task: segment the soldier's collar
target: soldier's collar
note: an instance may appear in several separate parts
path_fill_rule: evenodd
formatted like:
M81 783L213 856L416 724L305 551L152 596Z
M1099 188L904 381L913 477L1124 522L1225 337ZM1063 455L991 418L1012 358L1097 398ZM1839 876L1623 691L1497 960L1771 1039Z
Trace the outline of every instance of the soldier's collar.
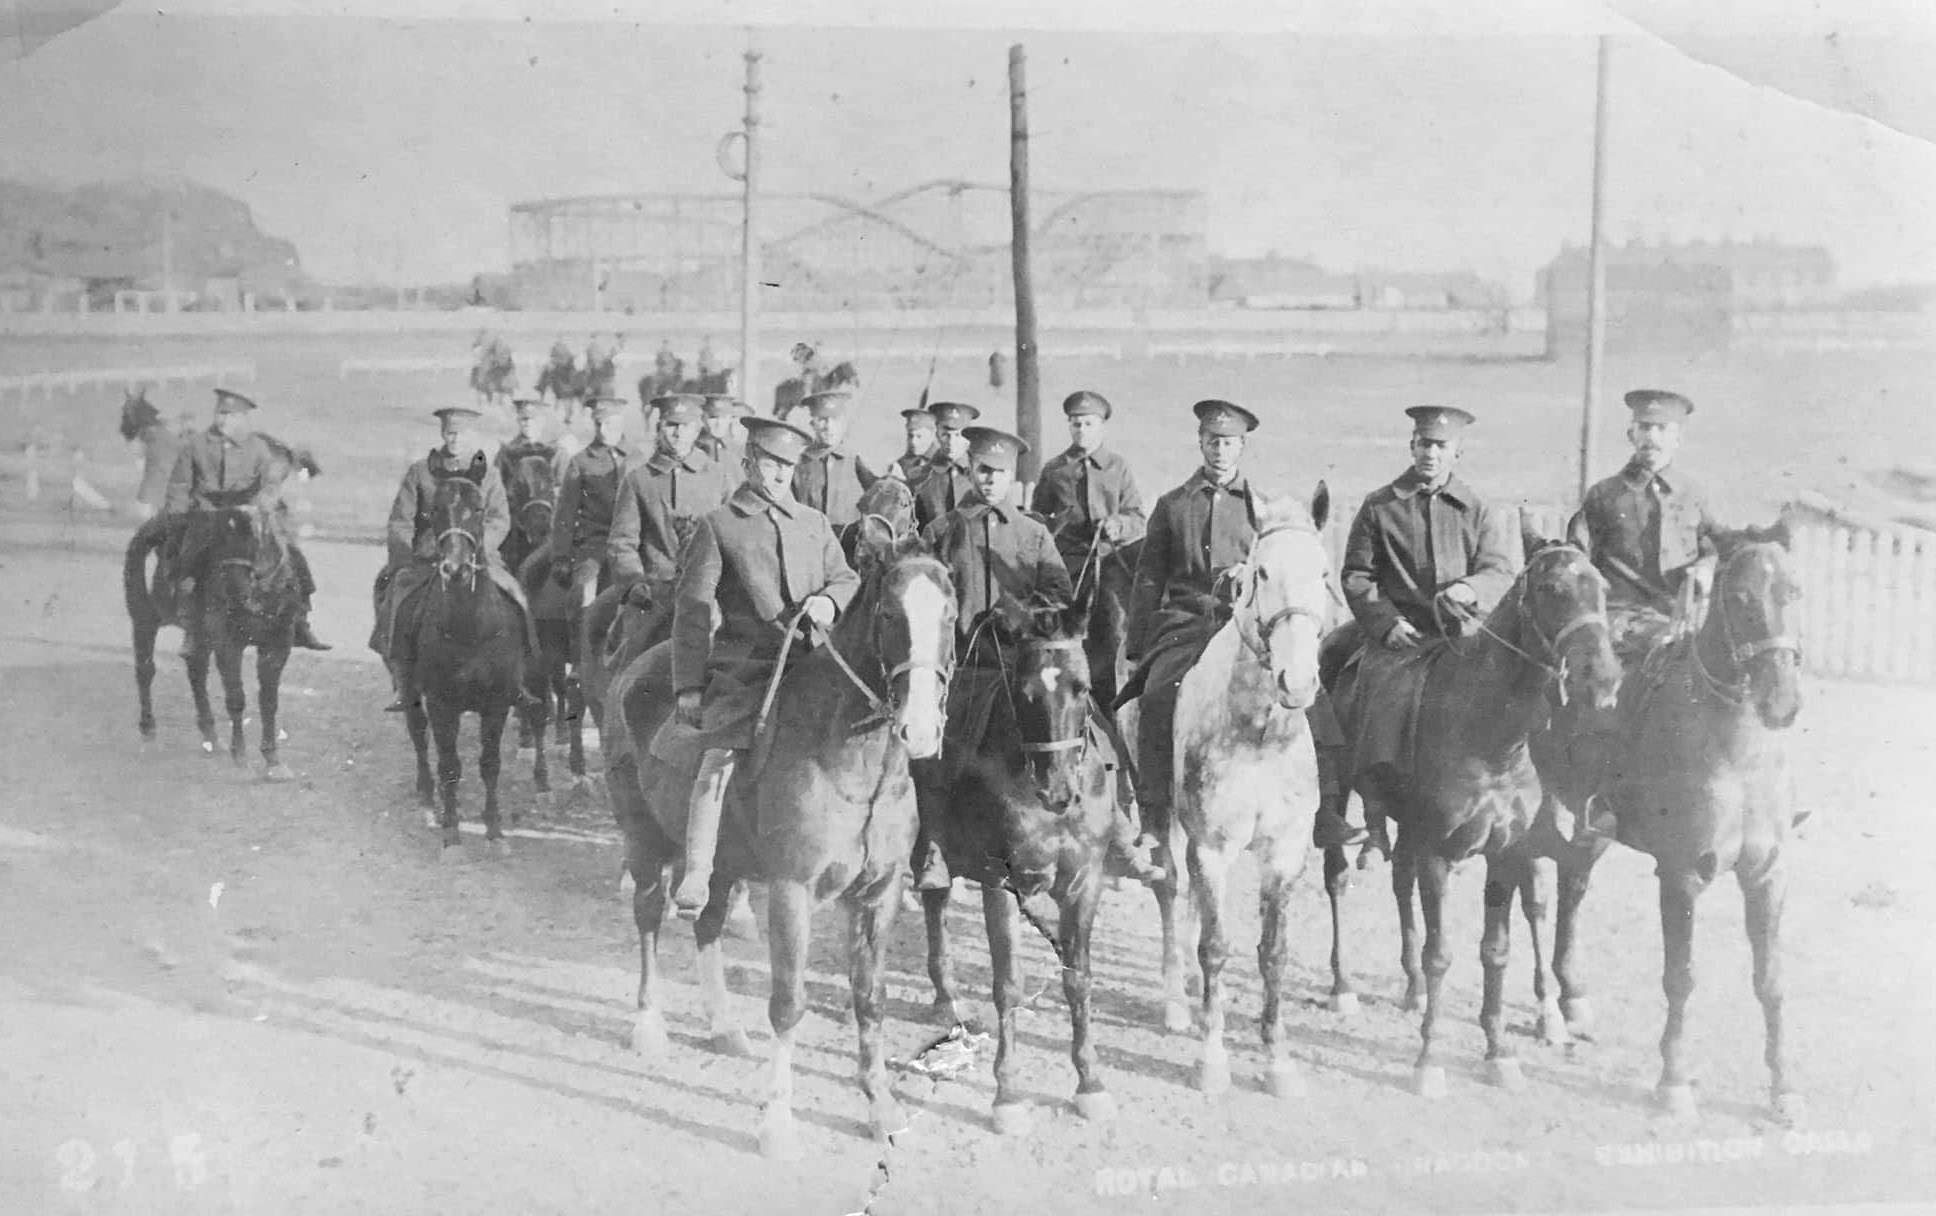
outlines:
M816 459L839 460L849 459L851 455L838 445L829 446L815 443L806 450L805 455Z
M623 440L616 443L607 444L595 437L583 450L589 451L594 450L603 450L612 452L620 456L629 456L630 452Z
M1072 443L1065 451L1064 456L1072 462L1085 462L1096 468L1104 467L1105 446L1101 445L1092 450L1085 450Z
M1471 491L1454 472L1448 476L1444 483L1435 493L1454 505L1463 508L1472 505L1474 500ZM1393 491L1401 498L1413 498L1427 487L1415 469L1409 469L1393 483Z
M790 498L784 501L770 497L749 482L742 482L727 502L742 516L754 516L774 510L789 518L795 518L800 503Z
M1013 521L1016 508L1006 503L990 503L983 499L977 491L959 503L956 509L968 520L978 519L982 514L992 514L1000 521L1006 524Z
M1662 489L1671 493L1674 489L1673 482L1679 478L1674 472L1671 463L1658 470L1650 470L1640 464L1637 457L1630 459L1621 472L1622 478L1635 488L1643 488L1651 481L1658 483Z
M1200 466L1192 475L1193 482L1200 488L1206 491L1222 490L1236 496L1249 496L1248 478L1240 471L1227 483L1220 485L1213 479L1205 468Z
M656 447L652 455L645 463L655 472L662 473L679 466L689 472L701 472L710 461L695 443L694 447L684 458L676 457L661 447Z

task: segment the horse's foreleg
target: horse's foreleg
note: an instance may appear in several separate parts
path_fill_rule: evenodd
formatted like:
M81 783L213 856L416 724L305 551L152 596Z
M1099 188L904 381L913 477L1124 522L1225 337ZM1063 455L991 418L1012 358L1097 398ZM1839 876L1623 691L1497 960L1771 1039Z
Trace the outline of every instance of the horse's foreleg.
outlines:
M279 760L279 698L280 682L291 652L284 647L258 648L256 654L259 711L261 716L261 753L265 762L265 775L270 781L287 780L291 775Z
M1093 880L1081 886L1080 893L1061 902L1056 945L1062 968L1063 988L1071 1019L1071 1057L1079 1079L1075 1101L1078 1112L1088 1120L1108 1119L1115 1110L1101 1075L1092 1036L1092 970L1091 949L1094 921L1101 894L1101 865L1096 865Z
M894 913L899 901L897 886L900 876L898 868L867 890L848 899L850 983L858 1038L860 1085L868 1105L870 1126L875 1139L887 1142L907 1129L905 1114L892 1092L884 1051L886 988L886 955Z
M1786 871L1778 859L1758 876L1741 875L1747 933L1752 951L1755 993L1763 1008L1765 1028L1765 1060L1770 1073L1772 1110L1777 1121L1791 1124L1801 1116L1803 1103L1800 1093L1788 1087L1783 1024L1783 1003L1781 925L1786 895Z
M1168 1032L1179 1034L1188 1033L1192 1027L1192 1016L1189 1004L1185 968L1184 941L1187 934L1187 910L1178 904L1182 891L1175 851L1167 841L1160 846L1157 862L1165 872L1165 877L1152 885L1152 893L1158 908L1161 930L1161 991L1164 1027Z
M138 727L143 739L153 739L156 734L156 723L152 702L152 685L156 674L155 645L158 627L149 621L141 620L134 624L132 632L139 711Z
M946 921L946 912L951 893L950 888L920 891L926 932L928 974L934 990L933 1016L951 1027L963 1022L957 1001L955 980Z
M1407 983L1400 1004L1401 1011L1412 1012L1419 1010L1424 996L1425 984L1421 958L1415 899L1417 883L1417 866L1403 839L1404 831L1401 826L1400 837L1391 858L1391 882L1397 909L1400 934L1400 967Z
M202 739L201 748L204 755L212 757L216 752L215 719L208 688L210 659L206 646L187 654L184 659L186 672L196 712L197 727Z
M416 756L416 792L419 803L427 810L434 806L435 790L429 759L430 750L428 712L422 697L411 695L407 701L405 714L406 726Z
M1301 1096L1303 1089L1301 1074L1284 1041L1282 1011L1283 990L1289 958L1288 923L1291 880L1302 863L1302 848L1291 849L1278 845L1260 861L1259 905L1261 928L1257 952L1264 996L1259 1028L1266 1059L1266 1082L1274 1096L1282 1098ZM1341 865L1345 865L1342 849L1333 849Z
M528 705L520 707L518 711L521 747L527 744L533 748L533 783L537 793L544 794L550 791L546 737L549 720L549 704L544 686L541 682L529 690L535 694Z
M501 769L501 743L509 711L508 705L485 710L479 714L480 756L479 772L485 788L485 801L483 814L487 843L501 846L505 840L501 826L498 782Z
M442 702L430 702L427 707L437 753L437 776L442 802L442 812L439 824L442 831L443 845L447 848L461 843L456 797L461 776L461 755L459 751L461 712Z
M1230 1088L1230 1072L1225 1042L1225 994L1221 975L1229 954L1226 928L1222 920L1230 855L1192 841L1186 851L1187 864L1199 921L1198 960L1202 978L1201 1007L1203 1018L1198 1084L1204 1093L1216 1095Z
M1522 914L1527 924L1532 953L1534 995L1539 1008L1537 1031L1540 1042L1550 1045L1562 1045L1569 1039L1553 966L1554 957L1549 950L1553 928L1552 913L1557 867L1551 858L1527 857L1521 870L1519 893Z
M244 726L246 706L242 666L242 647L238 644L223 644L216 648L215 661L224 692L224 705L230 724L230 757L238 767L246 766L246 740Z
M1014 894L1005 886L991 883L981 888L984 916L989 943L997 1023L997 1049L994 1067L996 1086L993 1116L997 1131L1006 1134L1023 1134L1029 1127L1028 1107L1016 1094L1014 1058L1017 1016L1024 986L1019 945L1019 908Z
M695 922L696 961L702 998L712 1048L723 1056L751 1057L755 1054L748 1038L731 1013L721 940L735 876L721 868L711 876L707 902Z
M1484 985L1479 1023L1485 1036L1488 1077L1494 1084L1511 1089L1519 1080L1519 1065L1510 1046L1504 1041L1504 983L1510 955L1510 940L1514 897L1524 881L1531 881L1516 857L1502 854L1491 854L1485 858L1484 912L1480 954Z
M1566 857L1558 865L1558 900L1554 931L1553 969L1558 985L1561 1009L1568 1034L1577 1037L1589 1036L1593 1028L1593 1014L1585 980L1578 963L1577 946L1578 915L1590 886L1592 868L1603 848L1595 848L1583 858Z
M1332 944L1330 958L1333 981L1329 999L1329 1007L1336 1013L1351 1014L1358 1010L1358 996L1352 982L1343 952L1342 904L1350 886L1350 863L1341 847L1330 847L1323 850L1323 878L1329 906Z
M568 758L569 768L575 780L582 780L586 775L586 767L584 747L584 720L586 704L582 673L578 664L574 664L565 678L565 685L568 707L565 711L565 717L568 728Z
M1695 987L1692 956L1695 906L1702 883L1695 875L1664 872L1659 875L1659 912L1663 937L1663 989L1668 1005L1666 1022L1661 1039L1662 1069L1656 1096L1668 1111L1678 1114L1692 1114L1695 1100L1683 1053L1685 1006Z
M627 829L627 861L635 881L633 908L640 946L640 972L631 1045L634 1052L652 1061L663 1059L670 1050L660 988L659 937L663 923L670 872L669 862L654 854L643 839L649 829L640 824Z
M1425 1006L1421 1024L1421 1049L1416 1063L1415 1088L1422 1097L1442 1096L1445 1089L1445 1073L1437 1058L1436 1024L1442 1009L1442 984L1450 965L1443 924L1443 905L1451 864L1435 853L1414 858L1420 907L1425 929L1425 940L1421 962L1425 976Z
M806 1008L805 977L810 946L812 900L810 891L800 882L786 881L771 884L768 903L768 934L771 974L769 1020L774 1036L765 1104L761 1115L760 1138L762 1151L767 1157L786 1158L797 1155L798 1147L792 1112L793 1086L792 1064L797 1028Z

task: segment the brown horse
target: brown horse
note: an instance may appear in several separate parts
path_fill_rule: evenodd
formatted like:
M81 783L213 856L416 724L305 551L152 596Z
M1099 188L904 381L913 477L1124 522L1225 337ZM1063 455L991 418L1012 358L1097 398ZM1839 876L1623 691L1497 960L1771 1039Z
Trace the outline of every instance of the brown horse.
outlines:
M1037 633L1020 641L1012 669L973 673L993 685L981 740L949 740L974 749L949 783L942 844L952 873L980 884L997 1017L993 1119L998 1132L1021 1135L1031 1124L1029 1108L1016 1094L1015 1038L1024 991L1017 912L1037 929L1057 952L1071 1023L1071 1057L1078 1075L1075 1109L1088 1120L1112 1118L1115 1108L1101 1075L1091 1029L1091 947L1094 923L1105 882L1104 860L1117 808L1116 752L1093 699L1083 634L1092 605L1080 599L1060 613L1038 614ZM950 890L922 891L936 1012L952 1023L960 1023L945 920Z
M876 1137L888 1137L905 1128L882 1053L886 949L917 821L907 761L938 752L953 653L955 599L946 568L926 554L917 537L877 520L865 524L859 546L863 586L826 641L780 679L762 743L733 777L708 900L695 925L701 983L715 1047L733 1054L750 1054L750 1044L726 1011L725 968L719 944L733 885L747 879L769 883L770 1021L775 1037L760 1143L769 1156L789 1156L798 1150L791 1106L796 1027L805 1011L805 977L815 907L838 898L849 914L848 956L860 1050L860 1082ZM662 644L646 652L612 682L609 715L629 735L630 752L607 763L613 806L625 833L642 956L633 1047L651 1058L667 1051L657 947L668 891L681 851L692 774L652 754L652 739L672 713L669 646Z
M1547 946L1544 900L1536 862L1560 834L1545 820L1557 807L1530 755L1529 744L1556 708L1573 702L1610 708L1621 680L1605 617L1606 583L1581 550L1552 544L1533 555L1507 595L1477 626L1476 636L1447 641L1421 660L1410 769L1402 774L1382 765L1354 781L1370 815L1383 812L1399 829L1390 864L1401 929L1401 965L1408 980L1403 1008L1416 1009L1423 995L1422 1044L1412 1083L1420 1096L1441 1097L1446 1085L1435 1037L1444 975L1451 965L1441 919L1450 870L1461 861L1483 856L1486 866L1484 929L1481 944L1484 987L1480 1024L1486 1036L1488 1077L1503 1088L1520 1083L1519 1063L1503 1037L1503 982L1509 954L1512 898L1518 893L1533 933L1536 975L1543 976ZM1335 984L1348 991L1334 909L1342 892L1333 888ZM1338 693L1339 672L1327 669L1324 675L1348 721L1350 693ZM1426 925L1422 957L1414 913L1414 890ZM1371 708L1384 714L1405 712L1395 701Z
M1792 615L1801 590L1788 565L1784 534L1780 528L1725 538L1710 607L1698 633L1658 649L1623 685L1612 737L1616 741L1596 783L1599 808L1617 816L1619 842L1655 858L1664 949L1663 985L1668 1004L1657 1098L1671 1113L1692 1114L1695 1100L1683 1043L1686 1003L1694 988L1692 951L1696 902L1719 874L1732 871L1742 891L1756 994L1763 1008L1772 1112L1783 1123L1801 1115L1803 1099L1789 1084L1784 1036L1781 930L1788 881L1784 845L1798 818L1784 734L1801 712L1800 647Z
M408 685L422 694L409 700L406 723L417 757L419 797L429 806L432 796L425 729L434 734L442 802L440 825L445 849L460 843L456 796L461 767L457 738L463 713L476 713L480 723L480 772L487 793L483 817L487 841L496 848L504 845L498 794L502 732L511 709L520 703L528 660L526 627L518 604L492 577L484 547L484 498L478 483L463 475L439 479L430 512L437 539L437 570L423 590L416 623L414 653ZM544 748L537 748L533 774L540 790L548 784ZM534 722L535 733L542 737L543 721Z

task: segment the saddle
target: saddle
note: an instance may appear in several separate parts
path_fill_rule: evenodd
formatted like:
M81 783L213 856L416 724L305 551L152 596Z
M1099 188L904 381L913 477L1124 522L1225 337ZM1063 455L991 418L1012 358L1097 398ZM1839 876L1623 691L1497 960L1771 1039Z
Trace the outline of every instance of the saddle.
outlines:
M1327 683L1335 710L1349 742L1348 780L1353 783L1375 770L1384 769L1409 782L1414 770L1417 720L1430 671L1450 647L1442 641L1411 651L1396 651L1377 644L1364 644L1346 656Z

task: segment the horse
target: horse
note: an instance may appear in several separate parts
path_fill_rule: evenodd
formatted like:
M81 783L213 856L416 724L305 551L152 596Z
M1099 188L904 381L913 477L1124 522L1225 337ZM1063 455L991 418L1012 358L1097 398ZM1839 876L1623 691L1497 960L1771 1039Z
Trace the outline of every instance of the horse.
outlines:
M1142 539L1116 546L1097 537L1088 554L1072 570L1078 593L1086 596L1092 607L1085 631L1085 648L1097 699L1105 706L1114 704L1133 667L1127 656L1128 611L1133 595L1135 574L1143 543Z
M561 423L569 429L575 419L577 406L586 396L585 381L571 353L554 350L549 360L539 375L534 390L541 399L547 398L563 406Z
M1315 753L1306 715L1318 692L1318 645L1334 606L1330 561L1321 535L1330 510L1329 488L1320 482L1307 509L1260 493L1256 499L1258 530L1245 562L1224 576L1233 611L1183 678L1175 715L1174 825L1171 837L1184 839L1188 884L1171 877L1153 886L1161 918L1166 1025L1177 1032L1189 1029L1176 899L1186 884L1197 923L1203 1022L1197 1084L1202 1091L1215 1095L1230 1088L1222 975L1229 953L1225 924L1229 867L1246 850L1258 860L1262 925L1257 954L1264 989L1260 1033L1267 1060L1264 1081L1278 1098L1302 1094L1302 1076L1284 1045L1281 1007L1288 949L1289 897L1310 853L1311 825L1320 800ZM1344 870L1341 850L1329 850L1327 879Z
M504 484L512 525L498 551L507 570L519 571L528 557L548 541L556 504L557 478L553 457L536 452L516 459ZM539 696L548 699L557 709L558 743L567 743L566 717L568 702L564 670L545 670L543 679L536 681ZM520 719L520 747L541 745L543 741L532 738L529 717Z
M1667 1018L1661 1041L1662 1067L1655 1098L1670 1114L1692 1115L1696 1104L1683 1044L1687 1001L1694 987L1692 952L1696 902L1718 875L1732 871L1742 892L1756 995L1762 1007L1772 1115L1781 1124L1800 1119L1805 1101L1789 1082L1784 1032L1781 929L1788 880L1784 848L1798 815L1784 736L1802 710L1800 645L1792 611L1802 592L1787 562L1787 532L1779 525L1720 536L1720 560L1706 617L1694 635L1667 642L1625 679L1611 732L1612 746L1590 781L1599 807L1616 817L1618 842L1656 859Z
M486 795L483 817L487 843L500 849L504 844L497 790L502 732L511 708L519 704L526 677L526 632L518 604L491 578L484 549L484 497L479 484L464 475L439 479L430 511L439 555L435 575L425 586L415 628L415 649L408 684L421 695L410 697L405 718L417 759L419 799L428 807L433 799L425 729L434 734L442 800L441 837L445 849L460 843L456 798L461 769L457 738L463 713L476 713L480 722L480 768ZM533 775L540 791L548 786L544 748L537 747ZM542 708L534 711L534 735L543 738Z
M779 1158L798 1152L792 1106L794 1039L805 1008L805 978L815 909L839 899L849 916L848 959L859 1039L860 1083L875 1136L889 1137L906 1127L882 1057L886 951L914 834L916 807L907 762L939 751L953 657L955 598L948 573L913 534L878 519L864 523L860 544L862 587L825 642L779 679L761 740L732 781L707 904L695 924L701 984L714 1046L730 1054L749 1055L752 1047L727 1015L724 962L718 945L734 884L748 879L769 884L768 936L772 978L769 1019L775 1038L760 1129L762 1152ZM608 758L608 782L635 880L634 913L640 937L641 969L631 1045L651 1060L668 1051L657 950L668 890L679 859L693 765L669 764L651 751L652 740L671 714L670 645L648 650L612 682L611 710L630 744L624 755Z
M507 403L516 388L515 360L511 352L501 339L493 338L489 342L474 342L474 359L470 374L470 384L481 404L495 406Z
M167 485L181 447L181 436L164 422L160 412L147 398L145 387L134 391L125 390L118 430L126 443L139 445L142 458L142 475L136 498L135 512L144 520L153 518L164 505Z
M942 845L951 873L980 883L997 1017L993 1121L998 1133L1021 1135L1032 1125L1028 1106L1016 1093L1015 1040L1023 992L1018 913L1042 934L1058 955L1071 1023L1071 1057L1079 1077L1074 1107L1083 1118L1097 1122L1112 1118L1116 1107L1100 1072L1091 1033L1091 947L1095 917L1106 882L1104 862L1116 812L1118 755L1092 695L1083 634L1091 607L1081 599L1059 612L1037 612L1032 633L1020 640L1013 671L976 674L991 683L985 731L978 741L949 740L974 749L950 783ZM944 919L950 890L922 891L936 1012L949 1022L960 1024Z
M1532 937L1541 1038L1552 1043L1563 1035L1565 1020L1547 982L1547 894L1541 857L1551 857L1566 839L1555 820L1561 808L1531 756L1531 744L1557 710L1574 705L1611 708L1622 677L1605 618L1606 582L1580 548L1554 543L1534 552L1499 605L1474 623L1475 635L1444 642L1419 657L1406 695L1416 694L1409 771L1402 774L1383 764L1357 774L1352 783L1370 817L1382 813L1398 826L1391 859L1391 880L1399 917L1405 1010L1424 1009L1412 1088L1422 1098L1441 1098L1447 1090L1436 1038L1443 978L1451 963L1441 924L1444 896L1453 866L1483 856L1486 870L1481 958L1485 981L1479 1022L1486 1039L1486 1073L1491 1084L1511 1090L1524 1082L1516 1055L1503 1036L1503 983L1509 957L1512 901L1517 893ZM1337 911L1343 884L1332 887L1334 994L1350 992ZM1339 686L1345 672L1329 665L1320 675L1345 712ZM1414 911L1414 891L1426 926L1422 956ZM1403 715L1394 695L1370 710Z
M537 697L544 703L548 720L551 705L556 704L558 742L567 745L569 769L575 786L583 786L587 779L583 732L587 703L582 676L583 666L572 663L572 625L567 592L551 578L550 542L545 537L514 570L532 611L537 643L536 666L530 679ZM544 745L534 732L534 746L541 755ZM613 602L608 594L605 603Z

